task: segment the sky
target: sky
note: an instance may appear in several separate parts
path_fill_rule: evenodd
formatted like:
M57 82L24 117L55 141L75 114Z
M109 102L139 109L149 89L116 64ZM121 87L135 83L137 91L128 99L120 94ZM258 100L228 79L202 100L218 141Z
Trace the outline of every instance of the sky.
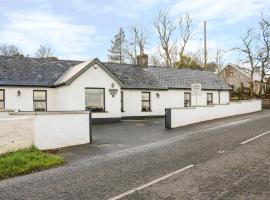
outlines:
M188 51L195 51L203 48L203 21L207 20L207 40L209 51L214 51L218 49L228 50L241 45L240 36L245 34L246 30L250 27L256 27L260 16L260 12L265 12L270 9L270 0L97 0L0 0L0 44L4 43L17 45L25 55L34 56L34 53L40 44L51 48L55 56L62 59L81 60L88 60L92 58L97 57L103 61L107 60L108 49L110 48L113 37L118 32L120 27L124 28L126 35L131 26L138 25L142 25L150 33L146 47L146 51L150 54L155 51L159 43L156 31L153 26L153 19L161 9L166 10L172 20L176 22L178 18L188 12L194 23L194 31L192 39L188 44ZM239 57L238 52L228 51L225 56L225 62L235 63Z

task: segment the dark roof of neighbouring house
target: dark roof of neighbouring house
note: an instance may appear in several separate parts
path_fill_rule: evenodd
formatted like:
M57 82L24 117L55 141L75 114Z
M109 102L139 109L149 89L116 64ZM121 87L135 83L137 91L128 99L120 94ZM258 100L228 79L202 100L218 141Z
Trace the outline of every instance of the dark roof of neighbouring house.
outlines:
M203 89L220 89L229 90L230 88L225 82L221 80L212 72L199 70L181 69L163 67L149 66L147 70L137 65L127 64L122 64L102 63L113 75L123 83L122 88L139 89L166 89L170 88L181 89L186 89L191 88L191 83L201 83ZM32 58L10 57L6 57L0 56L0 85L5 86L32 86L55 87L58 80L75 66L85 61L56 60Z

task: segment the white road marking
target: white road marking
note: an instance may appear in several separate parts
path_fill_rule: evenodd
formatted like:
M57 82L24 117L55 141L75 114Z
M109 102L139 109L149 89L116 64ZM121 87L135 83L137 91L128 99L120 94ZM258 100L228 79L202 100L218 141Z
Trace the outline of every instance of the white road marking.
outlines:
M252 138L245 141L240 144L245 144L253 140L263 136L269 133L270 133L270 131L266 131L268 132L265 132Z
M140 186L130 190L126 192L116 196L109 199L107 200L116 200L133 193L137 191L147 187L161 181L170 177L184 171L193 167L195 166L193 165L189 165L183 168L166 175L152 181Z

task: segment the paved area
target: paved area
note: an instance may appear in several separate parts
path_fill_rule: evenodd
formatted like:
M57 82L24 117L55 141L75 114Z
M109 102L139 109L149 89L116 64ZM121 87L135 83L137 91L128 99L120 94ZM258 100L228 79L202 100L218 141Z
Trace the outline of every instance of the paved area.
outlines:
M161 141L178 136L184 136L191 131L198 131L204 129L209 129L209 128L222 126L233 123L236 121L249 119L260 116L262 114L266 114L269 112L266 110L261 112L259 114L255 113L227 118L204 122L179 128L169 130L165 129L164 118L158 118L142 120L124 120L118 123L102 124L98 124L93 126L93 144L80 145L73 147L64 148L58 151L57 154L64 157L67 163L74 163L82 160L91 158L127 149L145 145Z
M163 180L124 196L119 199L161 199L165 200L182 199L270 199L270 134L265 134L245 144L240 143L270 130L270 110L258 113L204 123L169 131L167 138L161 139L157 141L96 156L82 159L78 162L72 162L65 166L28 175L5 180L0 182L0 199L109 199L138 187L190 165L194 165L194 167L173 175Z

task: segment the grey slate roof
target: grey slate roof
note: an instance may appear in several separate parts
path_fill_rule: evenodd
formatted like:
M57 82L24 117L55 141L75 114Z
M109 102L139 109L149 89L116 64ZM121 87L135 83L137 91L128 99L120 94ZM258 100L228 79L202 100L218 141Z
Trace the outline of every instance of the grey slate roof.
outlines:
M192 83L202 83L202 89L218 89L229 90L230 88L226 83L218 78L213 72L197 70L183 69L149 66L149 69L144 69L140 66L127 64L121 64L103 63L106 68L114 75L123 82L123 88L138 89L166 89L170 88L181 89L189 89ZM5 86L9 85L24 86L33 86L54 87L55 82L67 71L72 67L82 62L83 61L54 60L30 58L4 57L0 55L0 85Z
M30 58L8 57L0 56L0 85L6 85L29 86L40 86L51 87L55 83L57 79L61 76L71 67L81 62L82 61L52 60L44 59Z
M166 85L169 88L191 88L191 84L196 83L201 83L202 85L202 89L217 89L230 90L231 88L214 73L210 71L197 70L185 69L169 68L169 69L165 67L149 67L149 71L159 80L162 85Z
M157 89L167 89L167 87L159 82L157 78L151 73L148 73L150 72L143 69L143 68L137 65L125 64L121 64L103 63L108 69L124 83L124 87L127 88L133 88L140 89L138 88L144 89L142 88Z
M127 64L120 64L104 63L104 65L112 71L112 73L118 77L125 83L124 88L135 88L142 89L140 88L159 89L169 89L167 88L176 89L190 89L192 83L202 83L202 89L215 89L230 90L231 88L223 81L219 79L217 75L212 72L199 70L183 69L172 68L153 66L149 66L148 69L144 69L140 66Z

